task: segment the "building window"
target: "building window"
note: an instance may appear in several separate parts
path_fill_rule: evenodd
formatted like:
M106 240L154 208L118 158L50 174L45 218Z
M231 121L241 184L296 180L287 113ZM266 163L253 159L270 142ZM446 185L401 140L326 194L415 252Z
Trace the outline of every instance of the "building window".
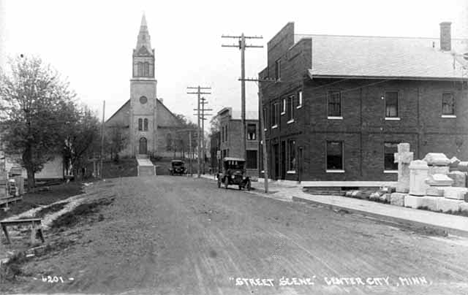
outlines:
M302 91L301 89L300 92L299 90L297 94L298 98L298 103L297 108L298 108L302 107L303 102Z
M248 124L247 127L247 139L250 140L256 140L256 124Z
M275 63L275 78L276 80L280 80L281 78L281 59L278 59Z
M341 105L341 91L329 91L328 94L328 117L340 117L342 116Z
M264 107L263 110L263 127L266 131L266 127L268 126L267 114L268 114L266 107Z
M287 99L285 98L282 99L281 111L281 115L285 114L286 113L287 103Z
M141 131L143 130L143 121L140 117L138 120L138 130Z
M148 120L146 117L144 120L144 131L148 131Z
M384 145L384 170L388 171L397 170L398 170L398 163L395 163L395 161L394 154L398 152L398 142L385 142Z
M343 142L341 141L327 141L326 153L327 157L326 162L327 160L327 170L343 170Z
M255 150L248 150L246 151L247 157L247 169L257 169L257 156L258 152Z
M385 116L388 118L394 118L398 117L398 92L386 92L385 95Z
M272 127L277 127L279 123L279 117L278 119L279 111L279 106L277 102L275 103L273 103L272 108L271 119L272 117Z
M225 141L228 141L228 127L226 124L225 129Z
M442 115L455 115L455 109L454 94L452 93L443 93L442 98Z
M287 152L287 167L288 172L295 172L296 170L296 141L294 140L290 140L288 141Z
M288 122L294 120L294 111L295 107L294 106L294 102L295 98L294 95L288 97L287 106L287 118Z

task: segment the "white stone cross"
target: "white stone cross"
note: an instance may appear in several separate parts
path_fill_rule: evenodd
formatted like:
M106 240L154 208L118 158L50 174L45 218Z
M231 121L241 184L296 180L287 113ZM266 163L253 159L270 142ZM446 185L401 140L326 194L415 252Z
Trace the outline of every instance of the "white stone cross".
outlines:
M409 143L399 143L398 146L398 153L394 153L394 162L398 164L398 183L396 188L396 192L405 193L409 192L410 174L409 166L414 157L413 152L410 152L410 147Z

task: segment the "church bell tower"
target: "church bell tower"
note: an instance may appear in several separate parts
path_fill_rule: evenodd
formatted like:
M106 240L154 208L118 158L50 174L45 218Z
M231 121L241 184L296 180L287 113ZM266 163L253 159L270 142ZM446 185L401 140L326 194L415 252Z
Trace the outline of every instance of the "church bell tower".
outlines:
M156 153L157 145L157 122L156 118L157 96L157 81L155 78L155 56L154 51L151 47L150 37L145 16L143 14L137 41L136 47L133 51L132 62L132 77L130 81L130 138L133 155L139 157L146 157Z

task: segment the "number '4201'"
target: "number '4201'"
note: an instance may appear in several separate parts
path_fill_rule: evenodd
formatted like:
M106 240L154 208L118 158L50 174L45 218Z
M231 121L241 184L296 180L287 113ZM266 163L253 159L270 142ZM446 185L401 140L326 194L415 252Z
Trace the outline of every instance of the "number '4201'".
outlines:
M64 283L64 281L62 277L60 276L48 276L46 277L42 276L42 281L48 283L60 283L58 282Z

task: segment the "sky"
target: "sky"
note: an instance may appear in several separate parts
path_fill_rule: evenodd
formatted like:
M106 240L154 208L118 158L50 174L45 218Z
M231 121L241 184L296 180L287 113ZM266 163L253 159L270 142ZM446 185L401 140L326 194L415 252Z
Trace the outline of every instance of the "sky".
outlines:
M132 72L132 51L135 47L142 16L145 12L152 45L155 50L155 75L158 82L157 95L173 113L182 114L195 122L196 95L188 94L188 87L211 87L211 95L205 95L213 115L225 106L240 110L241 105L240 64L241 55L237 48L222 47L221 44L234 44L236 40L220 38L224 35L239 35L260 36L264 38L251 40L248 44L265 46L261 48L247 48L246 53L246 77L254 78L266 67L267 43L277 32L289 22L294 22L296 34L366 35L371 36L439 37L439 22L452 21L452 38L468 38L468 0L392 0L388 1L372 0L333 0L325 1L307 0L269 1L259 0L213 1L209 0L185 1L154 1L29 0L0 0L0 66L7 67L7 58L22 54L39 56L59 72L77 94L80 102L86 104L102 119L103 100L106 104L105 119L110 118L130 97L130 80ZM247 97L246 111L258 111L258 88L255 82L246 82Z

